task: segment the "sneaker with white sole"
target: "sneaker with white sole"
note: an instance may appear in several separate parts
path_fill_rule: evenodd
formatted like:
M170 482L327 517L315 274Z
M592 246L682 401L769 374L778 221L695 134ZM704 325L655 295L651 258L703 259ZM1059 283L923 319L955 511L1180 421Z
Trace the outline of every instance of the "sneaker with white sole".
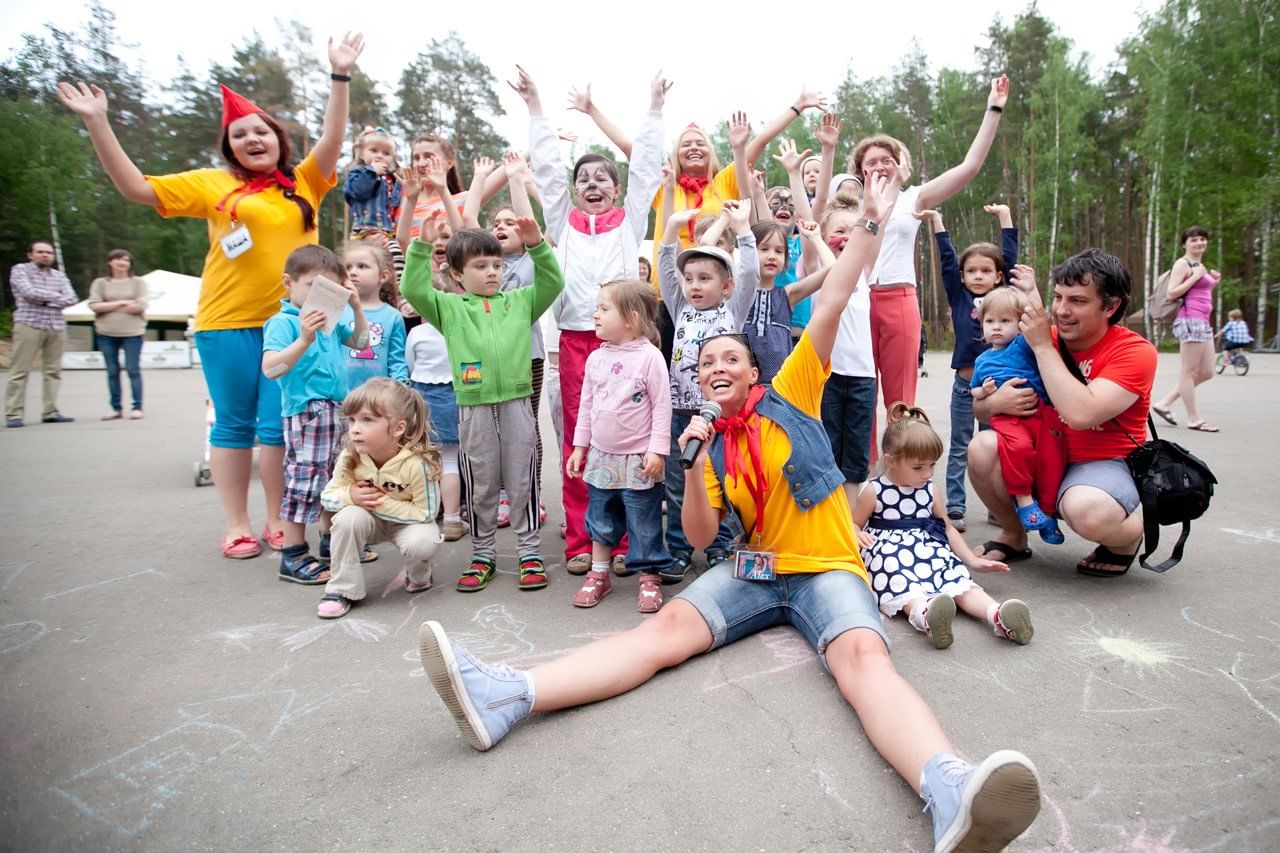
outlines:
M421 661L426 673L463 734L475 749L485 752L502 739L514 724L529 714L533 703L531 684L525 672L502 665L488 665L477 660L461 646L450 641L439 622L427 621L422 624L419 632Z
M994 630L997 635L1010 640L1020 645L1025 645L1030 642L1034 634L1029 608L1026 604L1016 599L1009 599L999 606L994 617Z
M922 770L920 792L926 803L925 810L932 812L935 840L935 853L949 853L956 850L989 851L1001 850L1028 828L1034 821L1040 808L1040 788L1036 767L1025 755L1011 750L1001 750L992 754L976 767L954 755L939 753L930 758Z

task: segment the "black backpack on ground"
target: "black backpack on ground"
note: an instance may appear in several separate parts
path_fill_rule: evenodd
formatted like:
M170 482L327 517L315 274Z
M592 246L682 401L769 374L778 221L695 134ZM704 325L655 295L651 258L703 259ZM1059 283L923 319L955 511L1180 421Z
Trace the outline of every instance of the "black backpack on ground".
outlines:
M1126 433L1136 448L1126 456L1126 464L1134 480L1144 513L1143 553L1138 557L1142 567L1161 574L1181 562L1185 543L1189 536L1191 520L1201 517L1208 508L1217 480L1204 462L1176 443L1159 438L1153 421L1148 412L1149 440L1142 444ZM1154 566L1146 561L1158 547L1161 525L1182 524L1181 534L1168 559ZM1076 362L1059 337L1059 350L1068 369L1081 383L1088 384Z

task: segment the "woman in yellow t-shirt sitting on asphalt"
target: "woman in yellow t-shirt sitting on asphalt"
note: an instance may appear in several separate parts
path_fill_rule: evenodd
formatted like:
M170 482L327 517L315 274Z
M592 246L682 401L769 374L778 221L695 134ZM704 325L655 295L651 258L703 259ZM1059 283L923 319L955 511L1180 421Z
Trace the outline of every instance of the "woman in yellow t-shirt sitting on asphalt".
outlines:
M448 638L439 623L428 621L420 628L421 656L430 679L472 747L486 751L531 711L546 712L604 700L638 687L663 669L775 625L792 624L812 644L878 751L927 802L933 813L936 850L1000 848L1026 830L1039 811L1039 785L1034 765L1021 753L999 750L976 767L958 758L926 702L893 668L877 607L859 553L850 508L819 417L821 396L841 315L864 270L873 263L878 249L877 224L886 216L897 193L888 176L878 176L866 188L861 215L841 257L825 282L823 296L802 339L776 376L771 390L757 384L759 373L745 340L737 334L707 338L699 355L699 381L706 397L719 404L724 415L712 425L695 417L679 442L700 441L704 445L687 474L682 524L691 542L700 547L710 543L725 516L740 520L745 537L736 562L762 570L759 581L737 577L733 560L708 570L652 618L633 629L590 644L527 672L481 663Z

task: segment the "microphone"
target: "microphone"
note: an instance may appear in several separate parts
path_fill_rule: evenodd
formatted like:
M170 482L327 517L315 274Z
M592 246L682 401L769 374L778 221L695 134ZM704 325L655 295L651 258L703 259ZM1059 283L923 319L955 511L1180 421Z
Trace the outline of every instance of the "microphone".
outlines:
M701 439L694 438L688 441L681 456L681 464L684 469L688 469L692 467L698 454L702 450L703 443ZM709 424L721 416L721 408L719 404L713 401L707 401L702 404L698 415Z

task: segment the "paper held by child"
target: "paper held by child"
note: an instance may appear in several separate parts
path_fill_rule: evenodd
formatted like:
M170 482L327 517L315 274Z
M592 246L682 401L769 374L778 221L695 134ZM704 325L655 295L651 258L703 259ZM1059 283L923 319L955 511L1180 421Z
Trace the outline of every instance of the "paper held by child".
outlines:
M299 312L302 317L313 311L322 311L326 317L323 329L324 333L332 333L349 301L350 291L342 285L322 275L318 275L314 278L310 291Z

